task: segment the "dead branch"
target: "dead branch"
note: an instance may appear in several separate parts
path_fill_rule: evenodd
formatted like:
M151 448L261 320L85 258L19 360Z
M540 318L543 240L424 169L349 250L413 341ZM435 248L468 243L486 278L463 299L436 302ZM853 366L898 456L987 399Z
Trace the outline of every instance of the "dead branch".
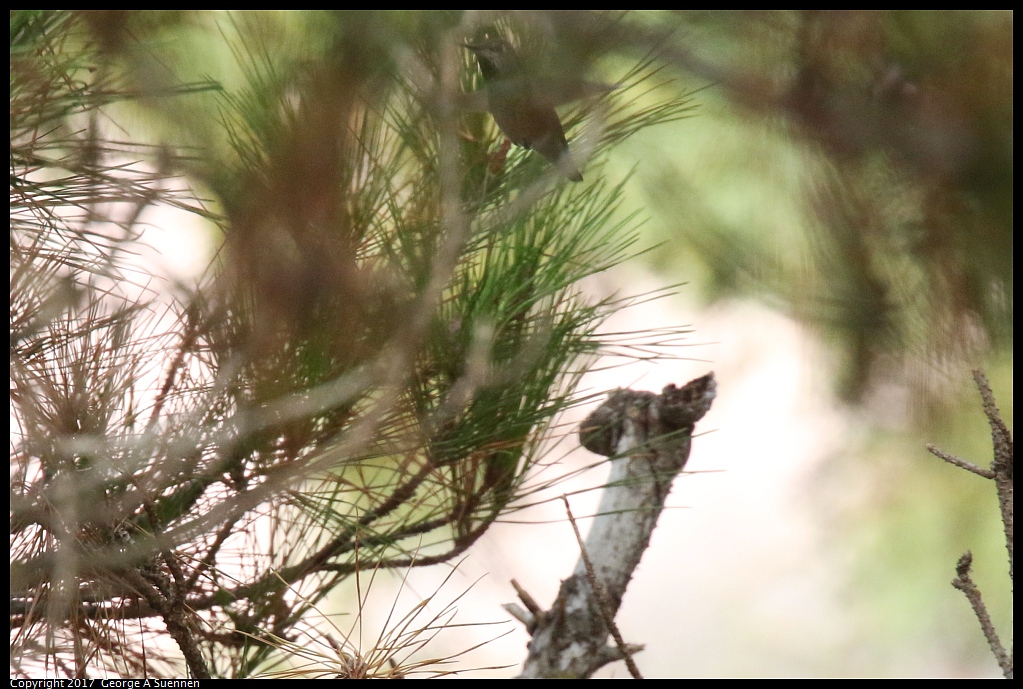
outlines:
M530 651L520 678L557 677L589 677L602 665L631 656L643 647L623 644L607 645L610 630L604 616L615 617L628 584L650 540L673 481L682 470L688 458L695 424L709 409L717 388L712 372L679 388L669 384L660 394L618 389L580 426L580 440L585 448L612 458L612 470L595 519L583 549L589 558L581 557L572 576L565 580L550 610L532 614ZM594 584L605 594L598 599Z
M1010 583L1013 578L1013 444L1011 433L1001 417L988 381L982 371L974 370L973 375L982 399L983 408L992 431L993 459L989 469L984 469L968 461L946 453L931 445L926 446L930 452L948 463L995 482L1005 534L1009 563ZM982 631L1005 677L1010 680L1013 676L1014 655L1006 651L995 630L979 590L970 575L973 554L968 551L959 560L956 567L956 577L952 582L953 587L963 592L970 604L981 626Z

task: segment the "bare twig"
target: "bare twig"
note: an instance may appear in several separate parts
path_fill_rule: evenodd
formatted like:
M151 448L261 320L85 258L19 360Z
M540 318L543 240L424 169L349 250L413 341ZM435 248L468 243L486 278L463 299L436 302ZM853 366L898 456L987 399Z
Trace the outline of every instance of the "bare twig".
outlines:
M991 465L998 494L999 505L1005 533L1009 564L1010 579L1013 578L1014 513L1013 508L1013 442L1011 434L1001 417L989 384L982 371L976 369L973 374L983 401L984 411L991 427L994 458Z
M984 373L978 369L973 372L975 381L982 398L984 411L992 430L992 435L996 461L1004 461L1008 463L1007 470L1011 479L1012 474L1012 455L1013 451L1011 434L1001 417L992 391Z
M945 452L930 443L924 447L930 452L948 463L961 468L984 478L991 479L995 479L995 474L993 471L980 467L973 463Z
M523 603L529 611L531 613L535 616L542 614L543 610L536 602L528 592L524 590L518 582L513 579L511 583Z
M970 462L946 453L931 445L926 446L928 451L949 463L995 482L1006 539L1010 582L1013 578L1013 445L1011 434L1001 417L988 381L982 371L974 370L973 375L982 399L983 408L992 430L993 458L990 469L984 469ZM968 551L959 560L956 567L957 575L951 584L966 596L981 626L982 630L1005 677L1013 678L1013 659L1001 643L982 599L981 593L970 576L972 564L972 553Z
M972 553L968 551L960 557L956 567L957 577L951 582L952 586L963 592L970 603L979 622L990 647L1006 678L1012 678L1013 663L1001 642L983 602L981 592L973 581L970 575L972 564Z

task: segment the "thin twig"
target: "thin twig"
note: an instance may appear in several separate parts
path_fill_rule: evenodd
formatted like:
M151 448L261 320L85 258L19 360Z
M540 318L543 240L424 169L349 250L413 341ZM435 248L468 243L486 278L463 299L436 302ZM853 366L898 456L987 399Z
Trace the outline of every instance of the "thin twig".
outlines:
M931 445L926 446L931 453L949 463L995 482L1004 529L1009 560L1010 583L1013 576L1013 447L1010 431L1002 420L989 384L982 371L974 370L973 376L981 396L983 408L992 432L993 460L989 469L984 469L970 462L944 452ZM981 592L971 578L972 553L968 551L959 559L956 567L957 577L952 582L953 587L963 592L970 604L1005 678L1013 677L1013 660L1002 645L982 599Z
M545 611L525 589L515 579L511 579L511 584L522 602L530 613L535 617L539 617L543 615Z
M951 582L952 586L963 592L970 603L981 626L984 635L1004 674L1007 678L1011 677L1013 664L999 638L987 610L983 602L981 592L972 580L970 573L972 565L972 553L968 551L960 557L956 567L957 577Z
M996 460L1008 458L1008 470L1010 478L1012 474L1012 437L1010 432L1001 417L989 383L983 372L979 369L973 371L974 379L982 398L984 411L991 427Z
M988 381L982 371L974 370L974 378L981 396L985 413L991 426L994 457L991 466L994 476L1006 540L1009 563L1010 581L1013 577L1014 567L1014 495L1013 472L1013 442L1011 434L1001 417Z
M503 609L514 618L523 624L528 633L535 625L535 619L530 613L514 603L502 604Z
M928 443L925 447L931 453L947 462L984 478L991 479L995 479L995 472L978 466L968 461L947 453Z

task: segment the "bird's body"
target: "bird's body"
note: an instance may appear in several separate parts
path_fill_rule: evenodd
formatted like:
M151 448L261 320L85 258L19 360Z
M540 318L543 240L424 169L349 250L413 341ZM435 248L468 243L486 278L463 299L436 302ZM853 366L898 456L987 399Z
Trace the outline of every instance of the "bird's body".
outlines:
M476 53L484 79L488 109L501 131L515 144L527 149L532 149L560 167L572 181L582 181L582 177L572 158L560 119L552 104L554 99L542 92L530 78L510 43L498 38L465 45Z

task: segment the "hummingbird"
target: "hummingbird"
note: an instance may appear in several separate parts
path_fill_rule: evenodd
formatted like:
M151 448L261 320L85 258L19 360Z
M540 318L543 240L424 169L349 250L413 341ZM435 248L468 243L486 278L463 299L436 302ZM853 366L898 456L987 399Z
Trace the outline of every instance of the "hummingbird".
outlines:
M559 166L572 181L580 183L583 179L571 155L561 122L554 108L558 101L557 94L544 92L530 76L512 45L505 38L487 38L477 42L463 44L476 55L483 77L488 109L501 131L516 145L537 151L546 159Z

